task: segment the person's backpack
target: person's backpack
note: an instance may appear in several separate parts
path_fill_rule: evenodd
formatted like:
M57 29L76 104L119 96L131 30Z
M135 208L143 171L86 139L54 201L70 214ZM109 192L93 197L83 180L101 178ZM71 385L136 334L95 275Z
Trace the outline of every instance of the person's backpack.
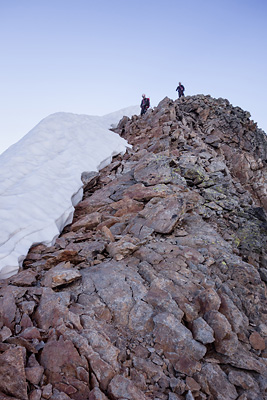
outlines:
M146 108L149 108L150 106L150 99L148 98L146 98Z

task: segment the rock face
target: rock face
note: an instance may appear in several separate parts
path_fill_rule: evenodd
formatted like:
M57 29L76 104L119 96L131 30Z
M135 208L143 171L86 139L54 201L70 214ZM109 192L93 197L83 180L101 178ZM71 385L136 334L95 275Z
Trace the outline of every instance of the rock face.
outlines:
M116 157L109 166L85 180L83 201L77 205L73 223L65 228L53 247L36 246L31 249L20 272L12 278L0 282L0 399L102 400L179 399L263 400L267 398L267 322L266 305L267 257L266 251L267 225L266 213L267 207L267 137L249 118L249 114L223 100L200 95L173 100L166 98L153 110L148 111L143 117L123 118L115 130L134 146L122 157Z

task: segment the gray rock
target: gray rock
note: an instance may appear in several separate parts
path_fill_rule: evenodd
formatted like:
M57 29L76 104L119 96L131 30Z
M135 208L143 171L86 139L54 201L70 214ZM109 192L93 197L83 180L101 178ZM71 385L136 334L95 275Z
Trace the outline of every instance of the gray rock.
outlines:
M164 234L171 233L178 221L182 219L184 215L185 211L185 203L183 199L176 196L169 196L164 199L158 199L154 198L147 204L143 211L140 212L139 215L146 219L145 225L149 227L154 229L156 232Z
M194 400L194 398L192 392L189 390L186 395L186 400Z
M184 373L190 376L200 368L200 364L197 362L206 354L206 347L193 339L191 331L189 330L171 314L167 313L160 313L154 317L155 329L154 328L155 342L158 343L163 348L165 356L169 359L176 370L182 373Z
M141 182L148 186L160 184L165 184L172 183L180 185L184 188L186 185L185 180L180 176L178 165L175 164L172 159L165 156L160 156L152 154L151 155L138 163L134 170L134 177L137 182Z
M237 399L238 395L234 385L229 382L226 375L218 365L214 364L210 364L206 363L202 368L201 372L197 374L198 380L204 391L209 395L211 395L215 398L219 400L233 400Z
M214 342L214 332L213 330L202 317L200 317L193 321L192 328L192 332L195 340L197 340L204 344L210 343Z
M240 387L246 390L249 389L253 389L258 386L257 383L252 376L245 372L241 371L230 371L228 375L228 378L230 382L236 386Z
M260 268L259 271L260 276L262 280L266 283L267 283L267 269L265 268Z
M108 390L110 396L115 399L120 399L122 398L130 400L146 400L146 398L144 394L134 385L132 381L120 375L116 375L111 381L109 385Z

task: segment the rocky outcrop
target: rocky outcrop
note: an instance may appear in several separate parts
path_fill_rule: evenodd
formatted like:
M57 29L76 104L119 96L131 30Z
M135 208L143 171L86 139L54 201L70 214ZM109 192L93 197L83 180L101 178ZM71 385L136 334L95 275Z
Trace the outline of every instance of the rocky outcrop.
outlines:
M122 157L116 157L110 165L97 174L84 174L84 199L77 205L73 223L65 229L52 247L36 246L31 249L20 272L11 278L0 282L0 399L103 400L178 399L265 400L267 393L267 327L266 304L267 265L266 246L267 228L266 211L266 159L267 145L266 136L249 118L249 114L221 99L215 100L208 96L192 96L173 101L166 98L153 110L148 111L143 117L123 118L115 130L134 146Z

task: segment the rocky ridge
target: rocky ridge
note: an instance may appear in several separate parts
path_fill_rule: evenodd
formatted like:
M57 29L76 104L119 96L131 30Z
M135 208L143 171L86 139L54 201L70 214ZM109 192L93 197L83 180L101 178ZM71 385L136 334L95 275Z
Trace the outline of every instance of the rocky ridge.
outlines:
M34 246L25 259L23 269L16 275L0 282L0 399L103 400L181 399L258 400L267 399L267 327L266 304L267 258L266 252L267 222L266 218L267 202L267 137L250 118L250 114L230 105L227 100L198 95L173 101L166 98L153 110L149 111L142 117L123 118L115 130L133 146L125 155L114 158L112 163L98 173L83 173L84 198L76 207L73 223L66 228L52 247Z

